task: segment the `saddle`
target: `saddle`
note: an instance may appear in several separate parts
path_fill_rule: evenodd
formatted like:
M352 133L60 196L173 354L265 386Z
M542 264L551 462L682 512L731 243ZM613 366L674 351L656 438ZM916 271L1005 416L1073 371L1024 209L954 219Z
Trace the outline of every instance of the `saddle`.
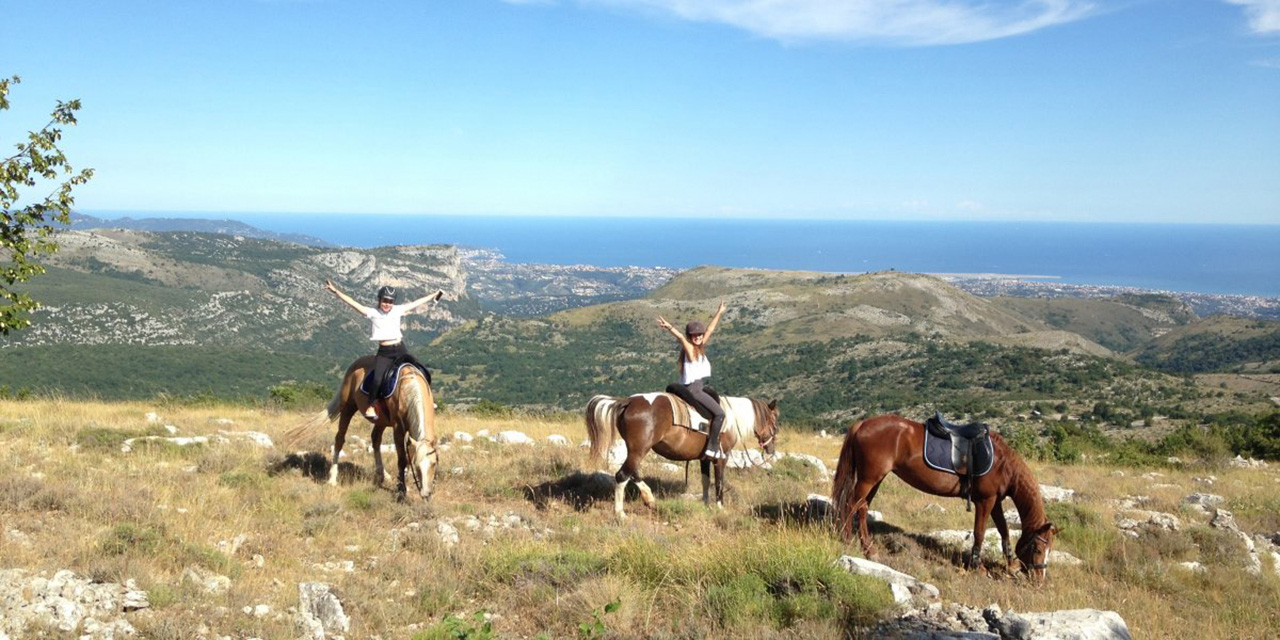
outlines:
M667 391L660 393L654 393L638 394L652 404L659 397L666 397L672 409L672 421L673 425L693 430L705 434L709 429L710 417L704 414L705 409L674 392L670 386ZM724 399L717 394L712 395L726 412L726 426L732 419L732 414Z
M415 361L411 362L401 358L387 375L376 397L370 392L373 385L372 377L374 373L372 369L367 372L360 385L360 391L375 399L384 399L393 395L398 384L401 372L406 367L416 367L424 376L429 386L431 385L431 375L429 370L420 363Z
M955 424L946 420L939 411L925 421L925 439L924 456L926 464L935 469L960 476L960 494L966 501L967 510L971 509L973 478L981 477L991 470L994 460L994 455L989 426L984 423Z

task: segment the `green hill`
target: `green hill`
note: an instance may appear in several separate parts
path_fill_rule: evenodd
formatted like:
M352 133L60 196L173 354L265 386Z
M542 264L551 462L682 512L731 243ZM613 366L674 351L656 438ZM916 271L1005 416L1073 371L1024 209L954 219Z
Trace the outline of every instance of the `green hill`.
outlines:
M1028 298L1006 297L993 298L992 302L999 307L1036 320L1054 328L1075 333L1117 352L1128 352L1148 344L1154 339L1176 327L1185 325L1195 320L1195 315L1186 304L1170 296L1156 294L1142 295L1131 294L1104 299L1058 298Z
M1232 371L1246 373L1280 373L1280 322L1223 316L1214 316L1203 321L1176 329L1162 336L1136 354L1136 361L1157 370L1180 374Z

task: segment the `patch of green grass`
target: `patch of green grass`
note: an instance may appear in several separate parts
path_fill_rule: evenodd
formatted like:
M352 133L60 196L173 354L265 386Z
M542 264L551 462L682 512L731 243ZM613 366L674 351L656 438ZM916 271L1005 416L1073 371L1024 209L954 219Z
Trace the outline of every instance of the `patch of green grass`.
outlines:
M560 588L569 587L589 577L602 574L607 564L606 558L587 550L572 549L545 550L537 548L496 549L480 559L486 575L493 579L509 584L546 584Z
M346 493L344 500L345 505L350 509L362 511L370 511L374 506L374 495L372 490L366 489L355 489Z
M663 520L674 522L686 520L705 509L700 501L692 501L681 498L661 499L656 502L656 515Z
M1092 564L1105 556L1108 550L1118 542L1121 536L1099 513L1082 505L1071 503L1051 503L1046 505L1046 514L1059 530L1057 540L1070 548L1074 554Z
M181 548L182 564L196 564L204 567L216 573L235 578L239 576L241 570L241 566L216 549L202 545L192 544L184 544Z
M268 485L269 480L264 473L253 471L240 471L230 471L220 474L218 480L218 484L228 488L255 491L264 489Z
M491 622L487 620L485 612L479 611L468 618L462 618L452 615L440 622L428 628L413 635L411 640L488 640L495 637Z
M99 542L99 548L103 554L111 556L123 555L132 552L144 555L154 554L160 547L164 539L164 533L160 528L150 525L141 525L134 523L122 523L117 525L103 535Z

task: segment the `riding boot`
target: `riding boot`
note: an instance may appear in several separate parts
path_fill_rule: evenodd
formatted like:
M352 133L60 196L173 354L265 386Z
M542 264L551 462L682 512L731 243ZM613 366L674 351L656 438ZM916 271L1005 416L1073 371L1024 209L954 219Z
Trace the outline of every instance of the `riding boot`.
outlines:
M722 428L724 419L724 415L717 415L712 420L709 429L707 443L704 450L703 457L711 460L722 459L727 457L721 449L720 435Z

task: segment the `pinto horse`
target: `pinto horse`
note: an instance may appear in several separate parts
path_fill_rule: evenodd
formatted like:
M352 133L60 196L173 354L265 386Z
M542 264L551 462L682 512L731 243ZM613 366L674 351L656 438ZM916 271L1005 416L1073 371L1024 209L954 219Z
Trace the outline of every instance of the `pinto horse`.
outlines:
M874 553L867 527L867 512L883 479L891 472L916 489L938 496L961 497L960 476L933 469L925 463L923 454L925 426L897 415L883 415L859 421L850 428L843 443L833 483L833 498L841 535L847 541L851 540L855 519L864 556L871 558ZM1057 529L1047 519L1039 486L1023 459L1006 444L997 433L989 435L994 449L995 460L989 473L972 480L971 496L975 504L974 541L971 553L964 559L967 567L980 568L979 559L986 530L987 517L991 517L1000 535L1007 566L1012 571L1014 554L1010 549L1008 526L1001 505L1004 498L1012 498L1023 526L1015 551L1024 571L1043 579L1047 569L1046 558Z
M399 382L393 395L385 399L387 411L379 413L371 434L375 463L374 482L380 485L386 478L381 452L381 441L384 430L391 425L397 454L398 468L397 491L406 492L406 468L410 469L420 497L425 500L432 495L434 478L439 460L434 420L435 407L431 388L425 377L416 367L406 366L401 370ZM338 417L338 430L334 440L332 464L328 481L330 485L337 485L338 461L352 417L369 406L369 396L359 389L367 372L372 369L374 356L366 356L358 359L349 366L339 387L326 409L329 422Z
M708 436L700 432L674 424L671 397L664 394L644 394L621 398L599 395L589 400L586 411L586 424L593 458L603 464L617 432L627 446L627 456L616 475L615 512L620 519L625 518L623 506L625 486L634 479L645 504L652 509L657 505L652 492L639 475L639 463L651 450L672 461L700 460L703 488L703 502L709 505L710 461L701 459ZM759 445L768 455L773 453L778 424L777 403L747 398L725 397L728 406L724 427L720 436L722 449L729 450L753 432ZM716 504L723 506L723 479L727 458L715 460Z

